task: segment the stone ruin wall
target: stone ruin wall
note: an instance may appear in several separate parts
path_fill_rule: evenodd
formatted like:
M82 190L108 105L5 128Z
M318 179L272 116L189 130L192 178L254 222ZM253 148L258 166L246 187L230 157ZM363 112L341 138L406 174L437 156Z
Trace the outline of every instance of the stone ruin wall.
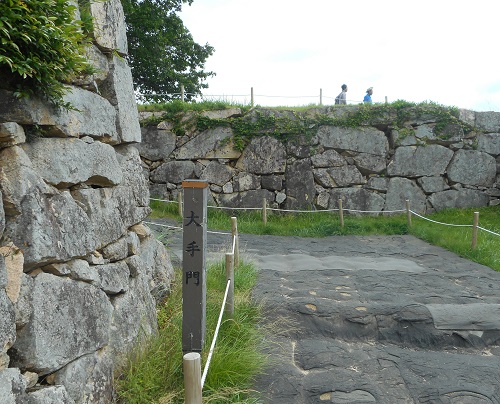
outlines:
M133 144L141 141L141 136L130 68L124 58L127 48L122 6L119 0L92 3L95 31L95 46L89 49L88 56L98 73L72 82L65 100L71 102L76 110L54 110L47 103L34 99L16 99L10 91L0 90L0 397L1 403L112 403L114 370L125 353L136 345L141 338L157 331L156 302L166 295L172 274L172 265L163 245L156 240L142 221L150 212L148 184L142 173L140 157Z
M468 135L459 124L450 124L437 136L434 129L439 118L428 114L423 116L410 110L404 127L409 135L405 136L392 126L397 117L389 114L363 126L352 128L318 125L314 127L314 135L309 139L297 137L285 142L259 132L241 153L232 147L233 131L227 126L200 131L194 128L182 136L175 136L171 121L142 127L143 142L138 146L146 174L149 178L151 197L175 200L181 187L181 181L187 178L200 178L209 181L213 204L229 207L261 207L265 198L269 207L288 209L338 209L338 200L343 199L343 208L370 211L389 211L405 209L405 200L409 198L412 210L422 213L428 213L446 208L454 208L492 206L500 204L500 113L460 110L460 120L474 128ZM325 107L312 109L302 113L310 117L320 114L337 119L356 111L357 105L340 108ZM243 119L253 121L260 114L296 119L296 112L265 110L252 110ZM243 116L238 108L202 114L207 117L221 119ZM161 113L141 112L141 121L159 117Z

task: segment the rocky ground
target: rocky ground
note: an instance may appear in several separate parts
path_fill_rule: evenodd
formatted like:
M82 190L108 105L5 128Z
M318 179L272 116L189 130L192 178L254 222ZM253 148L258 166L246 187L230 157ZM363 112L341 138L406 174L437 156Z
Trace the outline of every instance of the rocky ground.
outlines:
M500 403L500 273L410 236L308 238L240 235L240 247L246 257L254 260L260 270L259 279L254 294L256 300L264 302L265 323L273 329L267 335L271 363L267 372L258 379L255 388L263 393L266 401L273 404L324 403ZM208 234L208 247L212 255L222 253L221 245L229 245L229 236ZM180 237L171 237L171 251L180 257Z

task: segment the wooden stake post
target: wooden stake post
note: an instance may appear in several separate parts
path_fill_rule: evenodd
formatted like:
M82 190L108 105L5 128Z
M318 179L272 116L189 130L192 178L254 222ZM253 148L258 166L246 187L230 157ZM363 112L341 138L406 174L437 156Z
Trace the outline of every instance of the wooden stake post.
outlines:
M207 198L208 182L199 180L187 180L182 183L184 192L183 233L183 286L182 290L183 302L182 347L184 353L191 352L201 352L204 343L206 326L206 244L207 218Z

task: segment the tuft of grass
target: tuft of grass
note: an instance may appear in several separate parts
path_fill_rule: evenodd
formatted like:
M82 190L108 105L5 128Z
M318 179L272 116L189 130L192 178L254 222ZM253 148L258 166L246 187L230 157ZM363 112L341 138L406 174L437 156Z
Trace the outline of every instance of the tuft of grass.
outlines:
M161 111L166 113L175 114L181 112L195 111L198 112L221 110L232 108L240 108L244 111L248 111L251 107L249 105L236 103L223 100L210 100L198 102L184 102L180 100L172 100L172 101L161 103L151 103L138 105L138 110L151 112L154 111Z
M255 393L250 389L255 376L262 370L266 363L266 357L263 353L263 330L256 327L260 316L261 308L252 301L250 293L256 282L257 272L252 263L241 262L235 270L235 305L234 316L223 320L203 390L204 402L219 402L258 403ZM178 269L169 299L158 307L159 333L131 354L116 380L117 390L120 402L129 404L156 403L166 404L184 402L184 387L182 366L182 275ZM203 369L217 322L226 286L224 262L211 264L207 270L207 308L205 349L202 355Z
M268 213L267 224L263 224L261 211L230 211L215 209L208 209L209 228L223 230L230 230L230 223L229 216L238 216L238 230L242 233L308 237L323 237L337 235L392 235L411 234L421 239L449 250L463 257L487 266L500 272L500 237L482 230L478 231L477 249L472 250L472 228L449 226L436 223L414 216L412 220L412 226L408 228L406 215L344 215L344 227L341 227L338 212L284 213ZM479 212L479 226L500 235L500 205L491 207L460 209L448 209L425 216L429 219L451 225L472 225L474 212ZM152 201L151 206L153 211L151 217L158 218L168 218L178 220L177 204Z
M472 249L472 227L458 227L436 224L414 216L412 220L413 224L411 230L412 234L432 244L442 247L470 260L488 266L496 271L500 271L500 237L479 229L477 237L477 245L476 249ZM479 226L496 233L500 235L500 205L484 208L448 209L430 215L429 218L436 221L453 225L473 225L474 212L479 212Z

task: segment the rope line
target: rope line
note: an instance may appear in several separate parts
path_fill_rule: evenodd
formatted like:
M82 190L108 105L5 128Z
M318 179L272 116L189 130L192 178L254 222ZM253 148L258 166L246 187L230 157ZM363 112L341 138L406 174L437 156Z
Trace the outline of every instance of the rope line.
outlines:
M177 230L182 230L182 227L168 225L152 222L147 221L143 221L143 223L154 225L162 227L169 228Z
M281 212L309 213L330 212L338 211L341 210L337 208L321 210L297 210L273 208L266 208L266 210ZM433 223L453 227L473 227L473 225L467 224L454 224L446 223L434 220L421 215L410 209L410 213L418 217ZM371 214L379 213L383 214L396 213L402 213L406 212L406 209L385 211L374 211L364 210L348 209L344 208L343 211L357 213L373 213ZM207 208L233 210L263 210L262 207L237 208L214 206L207 206ZM149 222L144 222L144 223L177 229L183 229L178 227ZM479 226L477 228L488 233L496 236L500 236L500 234ZM152 200L173 203L177 203L177 201L172 201L160 199L150 198ZM215 234L222 234L229 235L230 233L211 231L206 231Z
M409 211L416 216L426 220L434 223L443 225L447 226L456 227L473 227L473 225L462 225L452 224L436 221L425 217L411 210Z
M215 330L214 335L212 342L203 373L201 380L201 385L203 389L203 387L208 371L210 363L214 349L222 319L223 313L225 307L231 281L232 280L228 279L224 297L222 304L221 310L219 316L217 325Z
M402 210L384 211L369 211L350 209L342 209L349 212L364 213L399 213L406 212L406 210Z
M168 228L176 230L183 230L183 228L181 227L168 225L152 222L147 221L143 221L143 223ZM207 233L216 234L226 235L230 235L233 233L215 231L207 230Z
M477 228L491 234L496 236L500 236L500 234L498 233L496 233L492 231L479 226Z
M262 208L258 207L259 208L251 207L246 208L244 207L232 207L214 206L207 206L207 208L217 209L226 210L262 210Z
M171 200L158 199L154 198L150 198L150 200L159 201L169 203L177 203L177 201Z

